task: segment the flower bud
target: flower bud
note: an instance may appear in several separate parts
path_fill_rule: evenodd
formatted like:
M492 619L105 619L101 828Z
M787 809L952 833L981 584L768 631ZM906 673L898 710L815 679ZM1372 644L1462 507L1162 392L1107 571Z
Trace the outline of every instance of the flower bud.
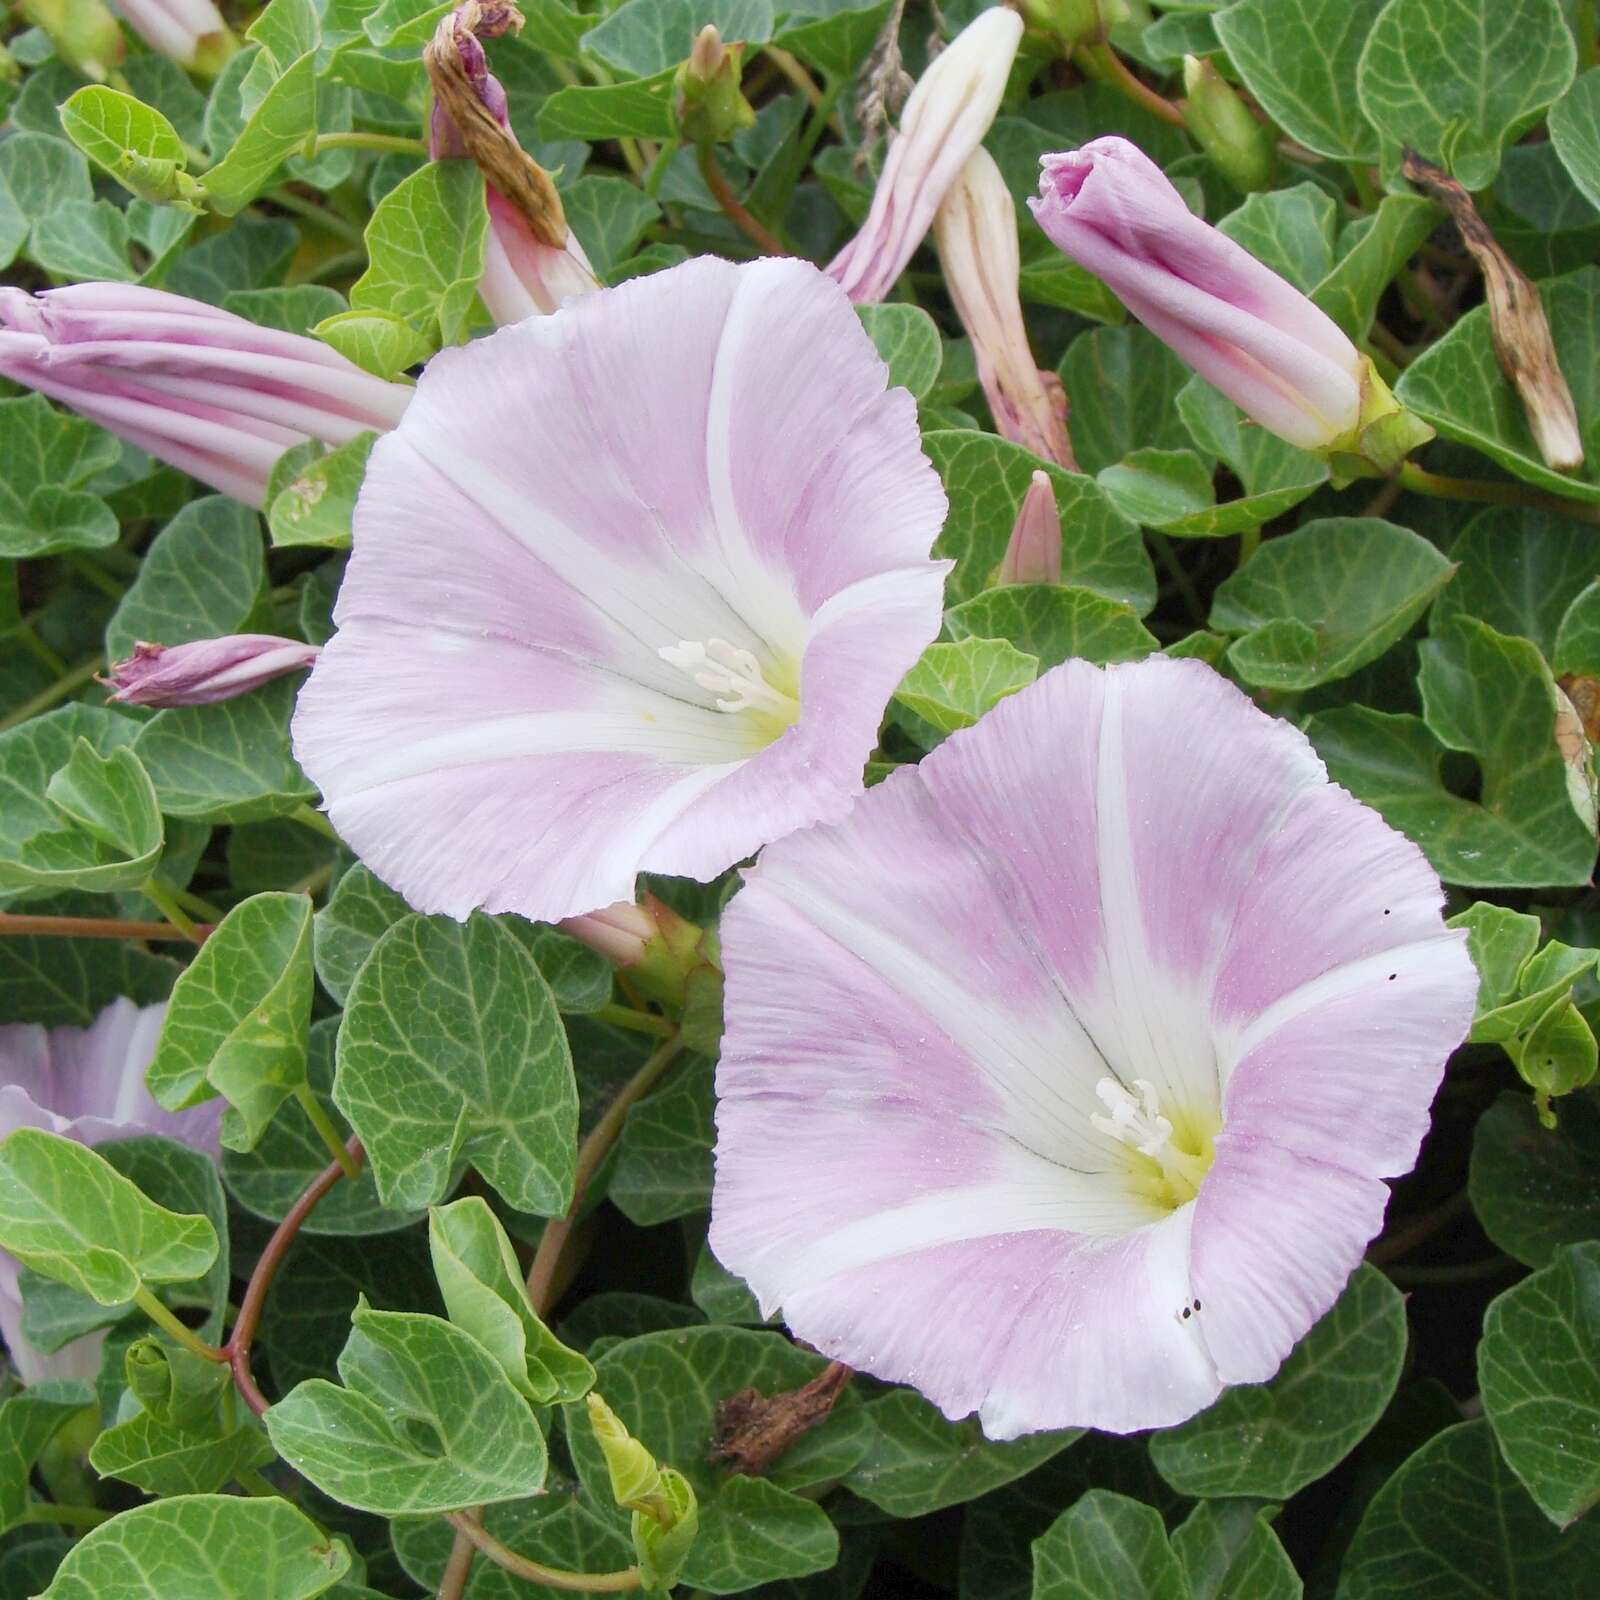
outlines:
M126 43L115 15L99 0L22 0L20 10L26 19L47 34L60 59L96 81L103 81L122 61L126 52Z
M1271 188L1277 176L1277 154L1272 130L1256 119L1209 59L1188 55L1182 58L1186 99L1182 107L1186 127L1232 185L1245 193Z
M904 106L900 128L891 143L866 222L826 269L856 303L875 303L885 297L923 239L939 205L994 121L1023 32L1022 19L1013 11L998 6L982 12L927 68Z
M1020 256L1015 207L994 159L980 146L971 156L935 214L934 229L949 293L973 346L980 381L999 433L1042 458L1072 470L1076 468L1066 427L1066 398L1058 380L1039 371L1030 348L1020 301Z
M993 579L995 585L1034 584L1056 585L1062 581L1062 535L1058 509L1049 475L1035 470L1022 502L1004 555Z
M1125 0L1022 0L1022 12L1028 23L1048 34L1068 51L1078 44L1095 44L1104 40L1111 27L1130 20L1131 14Z
M113 665L105 682L112 687L111 702L163 708L207 704L234 698L284 674L312 665L320 652L318 646L270 635L242 634L169 646L138 641L131 656Z
M642 904L622 901L600 911L566 919L558 924L561 930L605 956L627 974L630 985L647 998L677 1009L684 1004L691 975L702 967L716 970L718 958L715 935L682 917L654 895L645 894Z
M214 77L239 48L239 42L212 0L113 0L113 8L153 52L166 56L202 76Z
M674 113L681 137L691 144L726 141L739 131L754 124L756 114L740 90L743 44L725 45L716 26L708 23L696 37L688 59L679 67L674 80Z

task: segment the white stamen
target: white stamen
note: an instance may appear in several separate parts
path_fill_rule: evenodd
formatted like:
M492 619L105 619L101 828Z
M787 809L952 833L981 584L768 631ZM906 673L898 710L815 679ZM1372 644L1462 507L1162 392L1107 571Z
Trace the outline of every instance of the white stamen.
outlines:
M1090 1114L1090 1123L1097 1131L1134 1148L1146 1156L1159 1159L1166 1150L1173 1132L1172 1122L1160 1113L1158 1096L1152 1083L1143 1079L1134 1079L1137 1097L1113 1078L1105 1077L1097 1083L1095 1093L1110 1115Z
M799 715L795 700L767 683L755 654L718 637L703 641L684 640L658 648L660 657L692 679L698 686L717 696L716 709L730 713L754 709L776 714L791 722Z

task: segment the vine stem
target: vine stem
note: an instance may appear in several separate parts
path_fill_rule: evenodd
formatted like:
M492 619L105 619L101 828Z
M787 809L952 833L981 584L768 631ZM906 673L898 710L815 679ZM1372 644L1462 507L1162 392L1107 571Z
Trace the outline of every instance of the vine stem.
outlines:
M697 160L701 174L724 213L764 254L782 256L791 254L776 236L748 211L739 200L717 162L713 145L708 140L697 145Z
M53 1524L76 1528L91 1529L109 1520L119 1513L94 1507L52 1502L36 1501L23 1508L14 1519L17 1524Z
M1187 127L1182 111L1172 102L1166 99L1139 79L1110 45L1103 40L1094 44L1079 45L1073 56L1087 74L1114 87L1126 97L1165 122L1180 127Z
M201 941L215 929L213 924L191 924L192 932L164 922L8 913L0 913L0 936L43 936L170 941Z
M458 1537L509 1573L556 1590L578 1593L615 1593L635 1591L642 1587L642 1576L637 1567L601 1574L576 1573L548 1567L519 1555L489 1533L475 1517L465 1512L446 1513L446 1520L456 1529Z
M1545 510L1591 524L1600 524L1600 506L1529 488L1519 484L1436 475L1408 461L1401 465L1397 476L1404 489L1431 497L1480 503L1513 505Z
M191 1353L205 1360L221 1363L227 1359L225 1351L206 1343L184 1324L176 1316L151 1290L141 1284L134 1293L133 1301L150 1319L176 1342Z
M140 890L164 915L169 923L181 931L186 938L198 945L205 942L206 935L199 932L199 926L184 910L171 890L152 875L144 881Z
M360 1176L360 1165L346 1146L320 1098L308 1083L302 1082L293 1092L293 1096L342 1170L345 1177L354 1180Z
M230 1339L224 1348L239 1394L258 1417L270 1406L254 1380L251 1369L251 1350L268 1290L288 1250L307 1218L333 1186L347 1173L343 1162L335 1160L311 1183L273 1233L252 1271ZM358 1171L365 1155L359 1139L352 1137L345 1146L348 1158Z
M0 720L0 732L8 731L54 706L94 678L106 664L104 654L98 654L74 666L62 676Z
M426 142L419 138L400 135L390 135L356 130L315 133L308 137L305 147L300 153L307 159L314 159L316 155L328 150L347 148L388 153L396 153L426 157L428 152Z

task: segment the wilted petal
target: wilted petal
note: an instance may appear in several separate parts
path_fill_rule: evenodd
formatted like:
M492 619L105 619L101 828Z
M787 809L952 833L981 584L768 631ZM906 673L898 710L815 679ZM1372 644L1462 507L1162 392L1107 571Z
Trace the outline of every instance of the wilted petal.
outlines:
M1207 1405L1227 1382L1264 1380L1336 1296L1381 1222L1389 1177L1410 1167L1446 1055L1466 1035L1478 983L1461 937L1442 928L1439 885L1415 848L1330 783L1306 741L1199 663L1156 660L1102 670L1071 661L866 795L842 825L809 829L768 849L723 918L727 1029L721 1058L712 1247L802 1339L878 1377L913 1383L953 1417L977 1410L992 1437L1070 1425L1128 1431L1176 1423ZM1317 915L1356 872L1365 880L1341 910Z

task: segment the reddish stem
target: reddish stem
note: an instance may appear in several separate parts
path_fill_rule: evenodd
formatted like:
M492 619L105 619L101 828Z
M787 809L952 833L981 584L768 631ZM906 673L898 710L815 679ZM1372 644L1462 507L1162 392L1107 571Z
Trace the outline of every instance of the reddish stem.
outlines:
M760 222L738 199L716 159L713 144L704 141L697 148L698 163L703 178L725 214L765 255L786 256L791 254L777 237Z
M6 913L0 913L0 936L42 935L47 936L192 942L189 933L169 923L162 922ZM215 924L195 924L196 944L214 931Z

